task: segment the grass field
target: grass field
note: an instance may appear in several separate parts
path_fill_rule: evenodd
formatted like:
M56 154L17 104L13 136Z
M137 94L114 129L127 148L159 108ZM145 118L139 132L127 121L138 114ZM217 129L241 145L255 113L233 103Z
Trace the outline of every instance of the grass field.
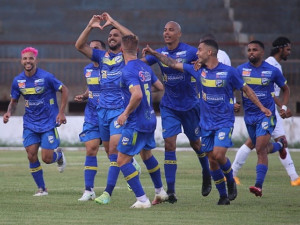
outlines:
M255 176L256 153L252 153L243 169L239 173L242 185L238 186L238 197L228 206L217 206L218 194L215 186L208 197L202 197L201 192L202 177L199 164L193 152L177 152L178 164L176 189L178 202L174 204L165 203L154 206L149 209L132 209L128 208L135 202L134 194L128 191L121 173L110 205L99 205L94 202L78 202L77 199L81 196L83 189L83 165L85 158L85 151L65 151L68 163L65 173L59 174L55 165L42 164L44 171L45 181L50 195L43 197L33 197L36 187L28 169L28 161L25 151L0 151L0 224L79 224L84 225L101 224L105 225L116 224L138 224L147 225L162 224L166 225L197 224L237 224L241 225L248 224L300 224L300 187L291 187L286 172L280 163L277 155L269 155L269 170L265 181L262 198L256 197L248 192L248 187L254 184ZM103 151L98 153L99 167L95 183L95 190L98 197L102 192L106 183L106 176L109 163ZM141 181L150 200L154 197L154 192L150 178L140 157L136 157L142 166ZM163 151L153 151L161 164L162 178L165 185L163 169ZM291 152L293 159L300 173L300 152ZM235 152L229 151L227 156L233 161Z

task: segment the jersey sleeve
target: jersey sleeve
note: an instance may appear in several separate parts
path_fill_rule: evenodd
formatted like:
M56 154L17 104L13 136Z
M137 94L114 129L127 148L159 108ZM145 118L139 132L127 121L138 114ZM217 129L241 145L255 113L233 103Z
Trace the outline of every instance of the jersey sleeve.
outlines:
M195 65L189 64L184 63L183 66L183 70L191 75L198 81L199 81L200 76L199 76L201 69L197 71L195 71L194 66Z
M148 65L152 65L158 62L158 60L155 56L151 55L146 55L145 58L147 62Z
M63 85L63 83L54 76L55 75L49 74L48 78L50 85L56 92L61 90L61 89Z
M14 99L18 99L20 98L20 94L21 94L19 90L17 79L15 78L13 81L11 88L11 98Z
M159 79L157 77L151 69L151 84L153 84Z
M245 84L244 80L242 78L239 74L237 70L238 69L233 68L235 67L230 67L229 73L231 77L231 81L234 88L240 90Z
M99 65L103 64L101 63L102 59L106 52L107 51L103 51L98 49L93 49L92 57L91 60L100 64Z

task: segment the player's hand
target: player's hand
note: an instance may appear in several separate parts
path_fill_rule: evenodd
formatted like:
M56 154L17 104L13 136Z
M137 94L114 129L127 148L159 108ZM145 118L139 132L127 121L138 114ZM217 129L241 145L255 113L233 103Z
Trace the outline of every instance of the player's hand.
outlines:
M86 97L83 95L78 95L74 97L74 101L78 102L82 102L86 100Z
M105 21L104 25L101 26L101 29L105 28L107 26L112 25L113 21L114 21L110 15L106 12L104 12L103 14L102 12L101 19L101 20Z
M235 102L237 103L234 103L234 112L239 112L241 107L240 103L239 102Z
M146 55L147 54L151 54L152 56L154 52L155 54L155 50L153 50L147 43L147 45L142 51L142 56L145 57Z
M8 122L11 115L8 111L7 114L6 112L3 116L3 123L7 124L6 123Z
M103 20L101 15L93 15L92 19L90 20L88 26L92 27L93 28L98 28L102 30L103 29L100 23L101 23L102 19Z
M202 65L200 61L199 60L199 59L193 63L194 65L194 70L197 71L201 68Z
M57 126L60 126L62 124L66 124L67 122L65 115L63 112L59 112L56 118L56 122Z
M289 108L287 109L288 110L280 109L279 113L280 115L283 119L288 118L292 116L292 113L290 109Z
M128 116L125 114L123 113L118 117L117 122L120 126L122 126L126 123Z
M272 114L272 112L268 109L264 107L260 110L266 115L264 116L270 117Z

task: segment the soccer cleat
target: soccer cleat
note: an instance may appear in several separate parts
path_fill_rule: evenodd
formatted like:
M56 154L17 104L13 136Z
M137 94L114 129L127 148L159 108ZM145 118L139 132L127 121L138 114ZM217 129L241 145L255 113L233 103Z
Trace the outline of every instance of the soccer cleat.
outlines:
M177 198L175 194L176 193L168 193L168 200L167 201L172 204L173 204L177 202Z
M287 155L286 149L285 148L287 145L287 143L285 139L283 138L281 138L277 141L281 143L282 147L279 151L279 154L281 159L285 159Z
M61 174L63 172L66 166L66 161L62 148L57 148L56 152L61 152L62 155L60 159L57 161L58 170Z
M95 193L92 189L91 191L85 190L81 198L78 199L78 201L85 201L94 200L96 197Z
M254 196L258 196L261 197L262 195L262 189L258 187L252 186L250 187L249 188L250 192L254 194L256 195Z
M135 159L134 159L132 163L132 164L138 172L139 176L141 173L141 167ZM127 182L127 187L128 191L132 192L132 189L128 183Z
M206 178L204 177L203 177L202 190L202 195L204 196L208 196L212 189L211 181L211 177Z
M292 181L291 182L291 186L300 186L300 178L299 176L296 180Z
M152 200L152 205L160 204L161 203L167 201L169 197L168 195L163 188L162 188L160 192L157 194L156 193L153 202Z
M95 200L96 203L104 205L105 204L109 204L111 199L111 198L108 192L105 191L101 194L103 195L101 195L97 198Z
M230 205L230 201L227 196L224 196L220 197L219 201L218 201L217 205Z
M150 208L151 206L151 204L148 198L146 202L142 202L138 200L129 208Z
M234 178L235 182L237 185L241 185L240 179L236 176Z
M38 197L43 196L47 196L48 194L46 187L44 191L42 188L37 189L39 190L32 196Z
M232 201L237 197L237 189L236 184L235 182L231 183L228 183L227 181L228 194L228 198L231 202Z

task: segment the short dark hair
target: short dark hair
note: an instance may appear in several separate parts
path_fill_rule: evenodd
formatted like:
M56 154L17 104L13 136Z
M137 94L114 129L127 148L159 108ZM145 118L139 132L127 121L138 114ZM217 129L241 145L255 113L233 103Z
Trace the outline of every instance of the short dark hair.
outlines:
M218 45L216 41L211 39L206 39L208 40L204 40L200 42L200 44L202 43L213 48L214 50L215 48L215 54L216 56L219 49Z
M100 43L102 48L105 49L106 49L106 44L101 40L94 39L96 40L92 40L88 43L90 44L92 42L99 42Z
M208 34L204 34L200 39L200 43L201 42L205 40L215 40L216 42L216 39L214 35L210 33L206 33Z
M279 52L280 48L283 48L287 46L291 43L289 39L285 37L279 37L275 39L272 44L272 47L270 55L273 56L277 53Z
M264 49L264 45L261 41L255 40L251 41L247 44L249 45L250 44L257 44L263 49Z

